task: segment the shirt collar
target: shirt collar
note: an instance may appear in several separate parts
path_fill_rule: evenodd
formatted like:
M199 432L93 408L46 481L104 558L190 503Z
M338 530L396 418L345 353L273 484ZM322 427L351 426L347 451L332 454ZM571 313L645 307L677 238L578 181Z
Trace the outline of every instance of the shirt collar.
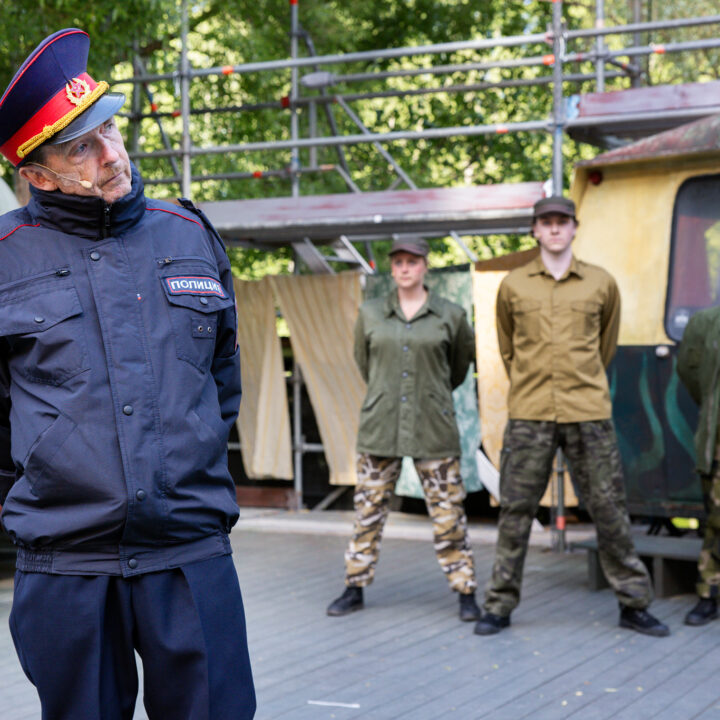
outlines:
M439 298L425 286L424 287L428 292L428 296L424 304L413 317L413 320L422 316L429 312L432 312L437 315L441 315L441 309L439 303ZM386 297L385 308L385 313L386 317L390 317L395 313L399 318L404 319L400 306L398 296L397 289L393 289Z
M554 279L543 263L540 255L539 255L527 265L528 271L528 275L545 275ZM563 279L572 274L576 275L580 279L584 279L584 271L580 263L573 254L567 272L559 279Z

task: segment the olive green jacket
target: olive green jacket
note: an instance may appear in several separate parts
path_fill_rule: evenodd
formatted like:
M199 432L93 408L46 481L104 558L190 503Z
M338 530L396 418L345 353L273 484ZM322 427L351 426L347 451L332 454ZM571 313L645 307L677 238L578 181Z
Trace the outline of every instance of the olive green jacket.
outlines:
M695 436L696 464L697 471L703 474L709 474L712 469L718 430L718 381L720 373L720 307L714 307L696 313L690 320L685 330L679 350L677 369L680 378L692 397L700 406L698 425Z
M441 458L461 455L451 391L463 382L474 357L474 338L462 307L430 292L427 301L408 323L399 306L397 291L393 291L386 296L367 301L361 306L355 328L354 355L360 371L368 386L361 412L357 444L357 451L383 457Z

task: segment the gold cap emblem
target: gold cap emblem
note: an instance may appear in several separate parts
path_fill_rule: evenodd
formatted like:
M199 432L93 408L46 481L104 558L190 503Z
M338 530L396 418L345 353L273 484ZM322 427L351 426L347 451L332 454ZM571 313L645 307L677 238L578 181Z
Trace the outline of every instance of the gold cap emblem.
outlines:
M85 80L78 78L73 78L71 82L66 83L66 94L69 101L78 106L91 91L89 85Z

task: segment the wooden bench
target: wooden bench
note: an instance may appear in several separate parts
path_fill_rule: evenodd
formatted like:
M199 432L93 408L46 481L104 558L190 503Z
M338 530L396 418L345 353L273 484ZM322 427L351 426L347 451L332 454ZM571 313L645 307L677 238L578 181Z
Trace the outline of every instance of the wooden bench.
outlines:
M636 551L647 567L651 576L656 597L666 597L677 594L695 592L697 560L702 544L702 538L671 537L666 536L640 535L633 538ZM596 538L571 543L570 549L586 549L588 556L588 578L591 591L600 590L609 586L600 564Z

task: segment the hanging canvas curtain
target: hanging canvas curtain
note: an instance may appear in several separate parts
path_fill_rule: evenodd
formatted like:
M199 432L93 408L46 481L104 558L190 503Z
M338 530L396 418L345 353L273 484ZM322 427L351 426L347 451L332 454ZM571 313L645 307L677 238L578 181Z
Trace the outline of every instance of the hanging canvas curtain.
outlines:
M355 464L355 446L361 405L365 392L365 385L353 358L353 331L361 297L360 275L354 271L335 275L275 276L270 279L282 313L288 324L293 352L300 366L317 422L330 472L330 484L349 485L356 483Z
M238 317L238 342L240 350L243 393L237 423L245 471L251 479L293 479L292 453L286 384L280 342L276 329L275 303L271 284L268 278L252 282L234 279Z

